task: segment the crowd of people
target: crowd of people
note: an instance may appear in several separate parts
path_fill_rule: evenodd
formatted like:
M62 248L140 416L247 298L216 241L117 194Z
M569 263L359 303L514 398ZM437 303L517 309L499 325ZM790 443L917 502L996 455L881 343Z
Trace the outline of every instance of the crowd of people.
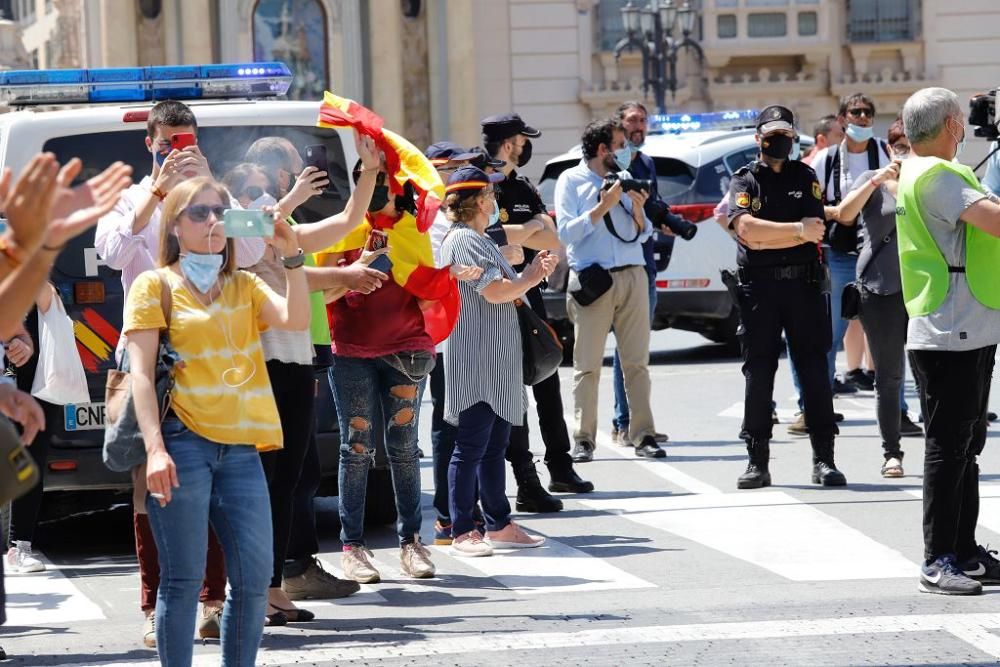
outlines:
M0 239L0 338L11 364L25 367L36 354L28 311L47 312L54 300L47 274L66 241L96 223L96 251L121 277L126 302L117 360L128 372L146 462L132 470L143 644L157 649L163 665L190 665L193 635L221 639L224 664L253 665L264 627L313 620L300 600L342 598L382 578L364 535L366 491L377 443L384 443L394 491L401 573L417 579L433 577L437 569L423 540L418 419L423 393L431 385L435 542L461 557L493 557L495 549L536 548L545 542L512 521L504 459L512 464L518 512L558 512L564 505L554 494L594 491L573 466L591 461L596 450L598 390L607 336L615 334L613 440L643 458L662 458L668 437L656 430L648 365L656 273L669 259L671 235L651 158L642 152L649 117L641 102L625 102L613 117L590 122L581 136L583 160L557 178L554 219L529 180L520 173L540 132L514 113L482 120L482 146L467 150L452 142L435 142L415 161L426 175L400 183L395 143L356 127L352 194L340 214L300 225L295 211L330 185L329 174L304 164L298 148L283 137L263 137L219 180L195 141L173 149L174 135L198 135L196 115L180 102L165 101L150 109L145 140L151 172L131 186L130 168L118 162L83 185L70 187L81 166L77 159L61 167L50 154L35 156L16 179L4 171L0 194L9 227ZM774 378L780 353L787 346L802 413L788 431L809 436L813 450L812 480L825 487L848 483L833 459L837 424L833 394L874 388L885 478L903 476L902 436L924 433L909 417L903 390L907 354L916 380L926 434L922 591L974 595L984 583L1000 583L1000 562L975 541L979 455L985 443L991 372L999 333L1000 296L986 269L1000 251L1000 204L956 158L967 131L954 93L933 87L913 94L883 140L874 137L875 104L866 94L851 95L816 125L814 150L799 156L796 118L785 106L766 107L756 120L760 157L734 174L716 216L735 238L739 268L728 282L740 312L746 394L743 430L750 460L737 488L769 487ZM567 309L574 326L572 429L566 424L557 372L532 385L550 483L542 485L530 447L519 307L547 318L540 290L564 254L568 266ZM340 427L339 499L342 579L322 568L313 501L320 481L314 413L317 370L329 381ZM30 552L41 484L14 504L12 544L2 563L21 573L45 568ZM45 458L45 412L24 389L0 381L0 409ZM227 237L223 222L227 209L261 210L274 229L272 237ZM157 395L157 365L164 346L179 358L167 404ZM428 182L444 195L436 214L426 216ZM834 359L843 340L849 371L838 379ZM652 179L649 188L624 187L631 178Z

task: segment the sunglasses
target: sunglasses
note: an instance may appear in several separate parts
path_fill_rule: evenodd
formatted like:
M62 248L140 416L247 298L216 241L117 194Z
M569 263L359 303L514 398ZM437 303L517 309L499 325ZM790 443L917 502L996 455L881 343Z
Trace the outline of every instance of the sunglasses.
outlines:
M855 117L861 117L874 118L874 110L870 108L854 108L847 111L850 116Z
M221 206L197 205L192 205L183 210L181 213L187 216L192 222L203 223L209 219L210 215L214 215L217 220L222 220L227 207Z
M263 188L256 186L247 186L243 192L243 194L247 195L253 202L263 196L264 192Z

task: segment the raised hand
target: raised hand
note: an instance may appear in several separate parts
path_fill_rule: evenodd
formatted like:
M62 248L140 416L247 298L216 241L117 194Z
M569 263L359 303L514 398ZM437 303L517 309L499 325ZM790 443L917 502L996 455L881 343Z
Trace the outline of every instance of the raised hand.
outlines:
M68 187L79 173L83 165L78 158L73 158L58 173L51 212L52 219L46 231L45 244L51 247L59 247L93 225L116 205L123 190L131 184L132 167L122 162L115 162L102 172L76 187Z
M7 195L3 203L12 240L21 261L27 259L43 242L55 191L59 165L52 153L36 154L29 162L12 186L10 184L10 172L5 170L3 178Z

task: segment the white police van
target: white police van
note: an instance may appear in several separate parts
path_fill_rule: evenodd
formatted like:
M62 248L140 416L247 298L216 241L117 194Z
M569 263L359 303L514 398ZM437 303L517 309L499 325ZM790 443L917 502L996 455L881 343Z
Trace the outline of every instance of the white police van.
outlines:
M86 180L119 159L133 166L135 182L150 172L151 158L144 144L149 109L160 99L181 100L190 106L198 122L198 143L218 179L243 159L246 149L259 137L275 135L285 137L302 150L306 145L323 144L327 150L332 188L296 211L298 221L313 222L343 210L352 188L348 167L358 159L350 130L316 128L320 102L281 101L291 82L291 73L283 63L261 63L76 70L12 71L0 73L0 100L14 109L0 116L0 167L11 167L16 175L38 151L51 151L61 163L78 156L84 164L79 180ZM128 475L108 472L100 459L105 417L103 399L107 369L112 368L122 322L123 296L119 273L105 266L94 248L92 230L71 242L58 258L51 276L74 323L77 347L86 368L92 403L82 405L46 406L46 417L52 436L45 486L46 491L126 490L130 485ZM336 416L325 373L318 373L317 426L326 493L335 492L339 440Z
M648 120L649 133L642 151L653 158L656 169L659 194L674 212L697 225L698 231L690 242L676 237L668 268L657 275L658 302L652 327L657 330L672 327L696 332L715 342L736 346L737 313L728 292L721 282L720 270L735 267L736 251L733 238L713 220L713 209L728 192L729 182L734 172L757 157L758 149L754 139L755 109L697 114L653 115ZM582 150L577 146L561 155L548 161L538 186L547 207L552 211L555 183L560 173L581 161ZM551 320L567 344L572 344L572 327L566 318L564 281L556 281L546 292L546 304ZM811 138L801 137L803 152L813 143Z

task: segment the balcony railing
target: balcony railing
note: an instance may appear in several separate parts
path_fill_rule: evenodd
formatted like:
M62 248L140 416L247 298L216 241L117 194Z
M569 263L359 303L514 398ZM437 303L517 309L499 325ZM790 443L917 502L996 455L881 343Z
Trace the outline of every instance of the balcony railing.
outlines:
M848 11L847 39L851 42L873 42L912 41L920 38L921 26L920 20L921 10L921 0L849 0Z

